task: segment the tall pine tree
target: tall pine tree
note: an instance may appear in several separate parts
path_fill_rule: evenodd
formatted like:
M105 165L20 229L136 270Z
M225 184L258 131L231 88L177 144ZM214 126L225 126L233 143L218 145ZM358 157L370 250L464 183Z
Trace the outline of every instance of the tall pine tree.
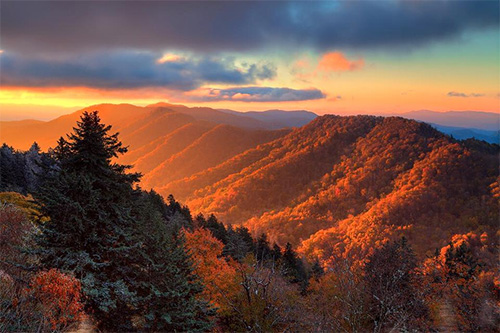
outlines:
M159 195L141 191L133 186L140 178L140 174L128 172L129 166L114 163L112 159L126 152L116 134L107 134L112 127L101 124L97 112L85 113L68 139L61 138L54 153L58 163L58 172L48 173L42 187L35 195L44 215L51 218L40 225L41 232L37 240L42 268L55 268L72 273L81 280L87 303L87 308L98 321L101 329L117 331L129 331L139 329L179 331L205 331L211 327L210 318L215 312L197 298L203 287L194 274L190 257L186 252L179 228L192 224L190 213L171 197L167 206Z
M37 240L41 256L41 263L44 268L56 268L72 273L81 280L83 291L87 297L87 307L101 324L102 328L113 329L132 329L131 319L136 298L134 290L135 280L140 269L134 249L138 246L134 241L134 219L131 213L132 202L139 192L132 185L139 180L140 174L126 172L129 167L115 163L111 160L126 151L116 134L109 135L111 127L101 123L97 112L84 112L73 133L68 136L68 140L61 138L55 151L55 156L58 161L60 169L58 173L47 177L41 188L33 195L41 206L42 214L51 219L40 225L41 232Z

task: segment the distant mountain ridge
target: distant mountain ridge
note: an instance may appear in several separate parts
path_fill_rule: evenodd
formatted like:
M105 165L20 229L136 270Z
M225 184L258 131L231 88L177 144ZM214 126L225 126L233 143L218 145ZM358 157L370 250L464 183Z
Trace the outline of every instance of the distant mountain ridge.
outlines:
M288 111L278 110L256 111L250 111L242 112L224 109L218 109L221 111L227 113L240 115L243 114L244 116L252 118L266 123L274 129L277 129L285 127L299 127L315 119L318 115L312 112L304 110L294 110Z
M456 111L438 112L427 110L420 110L399 114L393 114L396 116L401 116L405 118L413 119L443 126L453 127L470 128L485 130L496 131L500 130L500 113L473 111Z
M492 143L500 144L500 130L486 130L474 128L453 127L440 125L431 123L431 125L440 131L453 137L457 139L462 140L470 138L474 138L478 140L482 140L487 142Z
M275 110L256 112L243 113L227 110L223 111L205 107L198 107L190 108L185 106L161 102L143 107L127 104L103 104L93 105L49 121L34 120L0 121L0 132L2 140L19 149L28 149L35 140L44 150L54 146L58 138L71 130L83 111L98 110L103 121L113 125L115 130L119 131L127 143L137 147L138 142L134 140L127 140L127 136L135 137L144 136L139 141L141 145L155 137L168 134L173 127L178 127L174 124L183 125L192 122L203 122L213 124L224 124L244 129L261 130L274 130L289 127L301 127L316 117L314 113L306 111L292 111L289 115L287 111ZM163 130L162 134L157 132Z
M36 138L43 147L48 148L54 141L54 134L59 135L66 132L61 128L69 128L71 121L76 119L75 116L84 110L101 109L104 114L110 109L120 108L125 121L130 121L132 116L140 117L145 110L160 109L168 110L190 116L197 120L252 129L280 129L286 127L301 127L319 116L307 110L295 110L287 111L281 110L251 111L243 112L225 109L215 109L204 107L197 107L191 108L181 105L160 102L142 107L135 106L130 104L102 104L91 106L49 121L33 120L7 121L0 121L1 135L17 147L26 149L32 144L28 141L35 137L29 134L26 140L16 139L14 133L21 125L35 131L42 135ZM497 131L500 131L500 113L472 111L456 111L438 112L427 110L419 110L403 113L386 114L381 116L399 116L409 119L413 119L431 124L444 133L451 135L459 139L475 138L492 143L498 143ZM106 114L103 118L117 127L124 122L116 117L110 117Z

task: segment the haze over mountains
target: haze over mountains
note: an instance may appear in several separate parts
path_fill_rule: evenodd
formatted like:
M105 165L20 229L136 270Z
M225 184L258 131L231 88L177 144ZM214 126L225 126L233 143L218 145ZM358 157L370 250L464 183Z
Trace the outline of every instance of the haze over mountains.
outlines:
M442 132L453 136L458 139L474 138L492 143L500 143L500 113L469 111L458 111L438 112L426 110L421 110L398 114L394 114L394 116L401 116L409 119L413 119L429 123Z
M50 120L32 120L34 119L0 121L1 137L9 140L16 148L27 149L35 139L45 149L53 145L55 139L72 127L82 110L100 109L103 118L122 132L121 125L130 122L136 122L136 126L141 123L140 118L153 109L160 108L193 117L197 120L251 129L280 129L286 127L300 127L319 116L312 112L304 110L289 111L277 110L240 112L232 110L201 107L190 108L185 106L161 102L143 107L127 104L99 104ZM426 110L420 110L411 112L380 115L385 116L397 116L429 123L442 132L459 139L475 138L492 143L499 143L500 123L500 114L491 112L459 111L438 112ZM23 135L17 135L20 126L27 132ZM39 132L42 136L32 135ZM154 117L148 119L153 122ZM167 127L164 132L169 132ZM120 119L122 114L124 119Z
M246 225L256 234L266 231L273 240L283 244L288 241L300 246L303 253L328 261L335 257L359 257L386 240L404 234L412 241L420 254L440 246L455 233L492 230L498 221L498 146L473 140L457 141L424 123L397 117L353 116L321 116L305 111L238 112L160 103L145 107L123 104L118 105L104 104L85 108L99 111L104 123L111 124L129 150L119 161L134 165L134 169L144 174L141 186L146 189L153 188L165 197L171 194L191 208L193 212L213 213L225 223ZM26 149L35 141L44 149L53 146L58 138L71 130L80 115L80 111L47 122L29 121L1 122L2 141L18 149ZM489 129L496 114L473 114L478 120L472 125ZM437 123L443 121L442 116L428 112L416 115ZM471 114L454 114L452 125L464 124Z
M500 114L491 112L465 111L458 111L438 112L427 110L421 110L419 111L414 111L401 114L395 114L406 118L413 119L439 125L454 127L469 128L474 128L493 131L498 131L500 126Z

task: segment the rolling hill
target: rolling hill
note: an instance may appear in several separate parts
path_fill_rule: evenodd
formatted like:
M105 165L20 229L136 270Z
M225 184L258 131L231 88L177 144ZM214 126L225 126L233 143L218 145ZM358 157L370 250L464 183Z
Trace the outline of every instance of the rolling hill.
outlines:
M352 251L360 251L358 255L367 255L361 249L372 249L373 245L403 234L412 239L421 253L442 245L443 241L455 233L479 229L494 228L498 220L498 202L492 194L498 175L498 147L472 140L459 142L444 135L427 124L395 117L388 118L365 116L349 117L323 116L287 135L238 155L217 166L156 189L162 194L173 193L187 203L193 210L215 214L226 222L246 225L257 234L265 231L276 241L282 244L287 241L302 245L303 252L326 260L333 256L353 255ZM341 249L324 251L332 241Z
M144 173L141 187L152 188L164 196L171 194L191 208L193 213L213 213L226 224L245 225L257 234L265 231L275 241L282 245L288 241L300 247L302 253L326 262L340 257L363 258L384 241L404 235L411 240L420 256L445 245L453 234L468 232L496 232L499 215L498 202L498 146L475 140L457 141L425 123L398 117L353 116L345 117L328 115L319 117L303 111L292 112L290 119L281 111L238 113L234 111L187 107L162 103L143 107L104 104L85 108L99 111L104 122L112 124L122 140L131 149L119 161L134 165L134 170ZM57 138L70 130L82 110L48 122L26 121L0 123L2 140L15 147L26 149L35 140L44 148L54 145Z

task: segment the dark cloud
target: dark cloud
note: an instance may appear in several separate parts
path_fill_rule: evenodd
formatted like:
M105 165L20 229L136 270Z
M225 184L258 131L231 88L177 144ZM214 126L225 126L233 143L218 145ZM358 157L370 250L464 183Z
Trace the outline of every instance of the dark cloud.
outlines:
M84 52L114 48L153 50L176 49L207 52L246 51L270 46L291 47L311 47L321 51L337 48L413 47L437 40L442 40L459 36L467 30L497 27L499 23L499 1L458 1L448 0L436 1L401 0L397 1L330 1L326 2L248 1L221 2L163 1L3 1L2 6L0 28L3 50L53 54L64 52Z
M191 95L185 95L184 98L191 101L209 102L210 101L232 101L255 102L274 102L297 101L321 99L326 97L320 90L314 89L307 89L299 90L287 88L259 87L235 87L237 88L221 89L205 89L201 91L201 94Z
M468 94L464 93L451 91L452 92L448 92L447 95L449 97L466 97L464 98L471 97L480 97L484 96L484 94L476 93L472 93Z
M83 86L97 88L108 88L112 89L150 87L164 87L172 89L189 90L195 89L205 83L245 84L254 83L258 80L270 79L276 76L276 68L269 64L248 64L242 68L236 67L231 59L221 59L213 57L188 57L160 63L161 54L146 52L117 52L105 54L95 54L76 57L70 60L52 60L28 58L6 52L0 56L0 81L2 85L15 86L49 87L54 86Z

